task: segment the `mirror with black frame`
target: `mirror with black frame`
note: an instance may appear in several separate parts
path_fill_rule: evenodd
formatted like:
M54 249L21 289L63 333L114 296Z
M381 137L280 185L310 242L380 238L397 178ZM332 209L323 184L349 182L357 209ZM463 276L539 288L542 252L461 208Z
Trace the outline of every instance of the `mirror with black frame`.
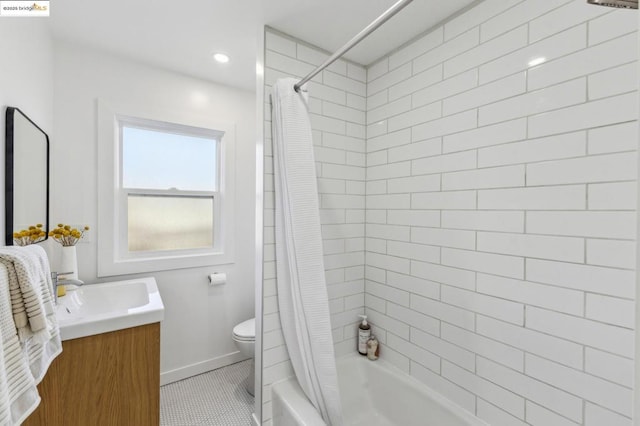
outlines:
M14 245L13 233L42 223L42 229L45 233L45 240L49 229L49 137L43 130L18 108L12 107L7 107L6 112L5 147L5 241L6 245Z

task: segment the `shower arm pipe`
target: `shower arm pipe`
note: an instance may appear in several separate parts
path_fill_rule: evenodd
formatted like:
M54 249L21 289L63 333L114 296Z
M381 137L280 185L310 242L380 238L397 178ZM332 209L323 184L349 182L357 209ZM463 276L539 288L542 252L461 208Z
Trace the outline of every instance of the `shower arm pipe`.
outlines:
M405 7L414 0L399 0L381 15L372 22L326 60L314 70L296 84L294 86L295 91L299 92L302 86L342 56L361 41L378 28Z

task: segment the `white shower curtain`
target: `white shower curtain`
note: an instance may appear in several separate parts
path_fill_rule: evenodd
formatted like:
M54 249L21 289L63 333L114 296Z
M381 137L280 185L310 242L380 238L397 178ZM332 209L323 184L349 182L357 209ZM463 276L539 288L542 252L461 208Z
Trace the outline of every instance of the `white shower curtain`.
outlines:
M276 232L277 282L279 310L283 332L290 359L299 384L328 425L339 426L343 424L330 321L330 316L325 278L313 144L306 96L294 90L295 79L279 79L274 85L272 91L272 117L276 205L275 210Z

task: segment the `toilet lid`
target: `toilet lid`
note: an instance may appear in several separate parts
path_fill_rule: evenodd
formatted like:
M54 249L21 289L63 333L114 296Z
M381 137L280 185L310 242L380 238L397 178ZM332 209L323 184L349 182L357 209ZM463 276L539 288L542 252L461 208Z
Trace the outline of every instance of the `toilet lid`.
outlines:
M247 340L255 340L255 318L253 318L236 325L233 329L233 333L236 337Z

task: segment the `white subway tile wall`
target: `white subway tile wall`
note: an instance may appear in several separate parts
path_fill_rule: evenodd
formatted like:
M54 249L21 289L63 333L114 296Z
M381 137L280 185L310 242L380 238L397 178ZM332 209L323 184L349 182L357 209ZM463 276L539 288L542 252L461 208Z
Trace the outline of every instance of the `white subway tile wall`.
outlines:
M375 333L384 337L381 355L493 425L631 425L632 403L637 154L638 129L637 58L637 13L590 6L583 0L524 0L502 1L486 0L368 68L367 123L377 125L367 134L366 203L366 270L365 305Z
M638 115L637 72L637 13L590 6L583 0L485 0L366 68L340 60L308 84L318 178L327 281L336 354L355 351L356 315L366 309L385 359L493 425L544 425L631 426L633 364ZM263 421L271 425L271 383L292 374L279 323L276 286L273 209L273 167L268 89L278 77L303 75L327 56L322 50L267 29L265 81L265 200Z
M366 117L366 69L340 59L310 82L308 88L317 175L326 275L335 348L338 355L354 351L356 347L356 338L353 325L358 315L364 312L365 206L366 150L364 128ZM278 312L275 258L274 185L271 128L270 88L278 78L291 77L301 78L327 58L327 54L304 43L267 29L265 44L265 148L264 265L263 310L264 314L263 337L263 423L271 425L271 384L293 374L283 337ZM381 177L394 176L394 165L385 167L389 170L381 170ZM385 203L393 200L379 200Z

